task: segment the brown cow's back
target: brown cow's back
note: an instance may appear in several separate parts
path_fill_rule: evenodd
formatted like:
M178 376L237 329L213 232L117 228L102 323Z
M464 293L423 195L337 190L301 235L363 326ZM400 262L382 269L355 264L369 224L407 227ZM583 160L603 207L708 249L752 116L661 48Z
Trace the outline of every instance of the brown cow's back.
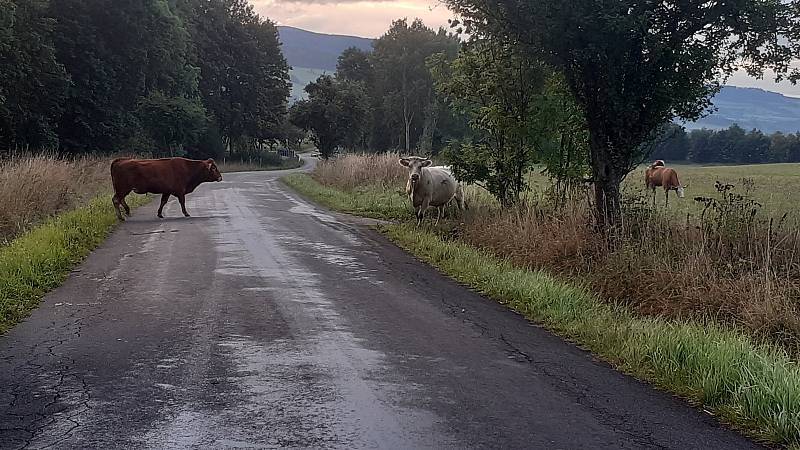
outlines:
M681 186L679 180L677 173L674 169L661 166L648 168L646 174L646 183L648 188L653 188L661 186L665 189L676 189Z
M194 176L193 172L202 168L203 161L196 161L183 158L141 159L120 158L113 161L111 167L111 174L115 192L122 195L131 191L141 194L151 193L158 194L184 195L193 191L196 186L191 186Z

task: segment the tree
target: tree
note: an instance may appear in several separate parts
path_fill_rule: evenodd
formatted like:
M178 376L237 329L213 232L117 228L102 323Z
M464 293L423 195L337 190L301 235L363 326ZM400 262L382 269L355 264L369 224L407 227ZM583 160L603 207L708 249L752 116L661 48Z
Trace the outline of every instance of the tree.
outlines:
M562 180L575 175L572 171L586 161L585 133L582 118L574 104L565 96L557 74L542 64L521 56L515 46L477 38L464 45L458 56L452 63L448 63L445 54L431 59L430 65L437 89L450 106L468 119L473 132L467 139L451 142L447 154L457 179L469 182L484 182L486 187L504 206L516 202L527 187L526 177L534 163L544 160L551 175Z
M709 106L709 98L739 65L751 74L760 75L766 67L774 69L778 77L797 81L800 72L789 65L799 49L795 24L800 7L796 1L765 0L697 1L671 0L626 0L566 2L562 0L447 0L447 4L464 19L462 23L468 33L480 32L497 38L512 37L524 47L527 54L563 72L571 92L584 111L589 134L597 216L600 224L615 225L620 218L620 182L647 155L645 143L657 136L659 128L676 117L689 120L697 119Z
M712 130L704 129L692 130L689 134L690 147L689 156L689 161L696 163L704 163L711 162L716 160L716 155L713 155L709 150L713 137L714 133Z
M141 123L147 127L161 155L176 156L184 156L187 152L184 148L185 144L198 141L206 129L208 120L204 109L198 98L192 100L182 97L169 97L158 91L154 91L140 102L138 113Z
M188 61L189 36L182 22L166 0L58 0L50 3L48 14L58 19L55 28L54 38L58 59L65 67L72 81L58 128L61 150L67 152L108 151L146 141L147 130L143 130L137 113L140 102L156 91L173 98L192 98L197 92L197 70Z
M203 104L217 125L225 145L234 154L236 143L250 142L273 142L282 139L290 89L288 65L281 52L277 29L272 21L261 19L246 0L179 0L179 7L188 24L194 46L192 61L200 68L199 89Z
M56 147L58 142L56 126L61 113L69 82L65 69L56 59L52 38L53 20L46 15L47 2L40 0L0 0L0 152L10 149L39 149Z
M409 152L417 147L423 133L431 140L443 109L435 104L433 82L426 63L427 58L435 54L444 53L454 58L459 46L458 38L449 34L442 28L437 32L427 27L418 18L409 25L405 18L393 22L388 32L374 42L372 58L375 75L375 85L371 90L375 111L372 147L378 149L399 148Z
M338 58L337 62L336 77L339 78L357 82L362 82L366 86L371 85L374 81L374 69L370 57L370 53L355 47L350 47L343 52Z
M771 143L771 139L760 131L754 129L749 132L744 139L742 157L740 162L747 164L755 164L768 162L769 152Z
M358 83L347 80L337 79L327 75L322 75L315 81L306 86L305 90L308 94L308 99L297 102L290 108L290 122L303 130L310 131L312 140L320 152L323 158L329 158L335 151L337 147L356 142L363 131L363 124L368 110L367 99L362 86Z
M653 159L659 159L669 161L684 161L688 158L690 149L690 141L685 129L681 126L674 123L669 123L665 128L661 138L655 143L655 147L652 152Z

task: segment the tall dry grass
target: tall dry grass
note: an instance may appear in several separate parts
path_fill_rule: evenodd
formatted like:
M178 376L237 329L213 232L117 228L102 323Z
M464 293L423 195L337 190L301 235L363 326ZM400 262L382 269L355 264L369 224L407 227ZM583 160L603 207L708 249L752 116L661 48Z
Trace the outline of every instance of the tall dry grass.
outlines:
M5 160L0 160L0 243L7 242L49 217L58 213L85 203L90 199L103 192L111 189L109 169L110 159L83 157L70 160L60 159L54 156L43 155L41 156L15 156Z
M347 154L338 158L324 161L317 164L313 176L316 180L325 185L345 190L351 190L359 187L371 185L392 186L390 187L404 186L409 171L399 164L400 155L396 153L383 153L362 155L358 154Z
M593 226L590 205L580 197L557 207L545 201L528 201L510 210L484 209L472 213L460 231L462 240L526 267L544 269L569 279L581 282L610 302L628 304L641 314L674 318L712 318L736 325L765 340L780 343L795 355L800 356L800 234L793 225L760 218L756 206L730 193L720 193L721 203L708 210L699 221L679 220L639 199L626 201L625 224L610 237L598 234Z

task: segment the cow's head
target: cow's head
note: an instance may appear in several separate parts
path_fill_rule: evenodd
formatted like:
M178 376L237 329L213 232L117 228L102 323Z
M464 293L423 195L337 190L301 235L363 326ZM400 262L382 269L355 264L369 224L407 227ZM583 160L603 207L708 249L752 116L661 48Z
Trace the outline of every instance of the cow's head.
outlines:
M214 181L218 182L222 180L222 176L214 160L212 159L208 159L204 161L206 169L206 181Z
M409 168L409 180L412 184L416 184L420 180L422 173L422 168L430 166L432 164L431 160L414 156L410 157L402 158L399 161L400 164L408 168Z

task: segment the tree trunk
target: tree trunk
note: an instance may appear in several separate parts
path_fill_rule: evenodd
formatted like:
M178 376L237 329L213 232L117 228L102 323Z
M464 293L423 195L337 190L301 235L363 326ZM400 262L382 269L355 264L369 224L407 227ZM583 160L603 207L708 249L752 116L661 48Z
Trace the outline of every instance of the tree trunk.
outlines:
M624 174L624 169L614 164L616 160L608 142L594 132L590 132L591 163L594 183L596 216L597 222L601 227L607 229L619 225L621 221L621 192L620 187Z

